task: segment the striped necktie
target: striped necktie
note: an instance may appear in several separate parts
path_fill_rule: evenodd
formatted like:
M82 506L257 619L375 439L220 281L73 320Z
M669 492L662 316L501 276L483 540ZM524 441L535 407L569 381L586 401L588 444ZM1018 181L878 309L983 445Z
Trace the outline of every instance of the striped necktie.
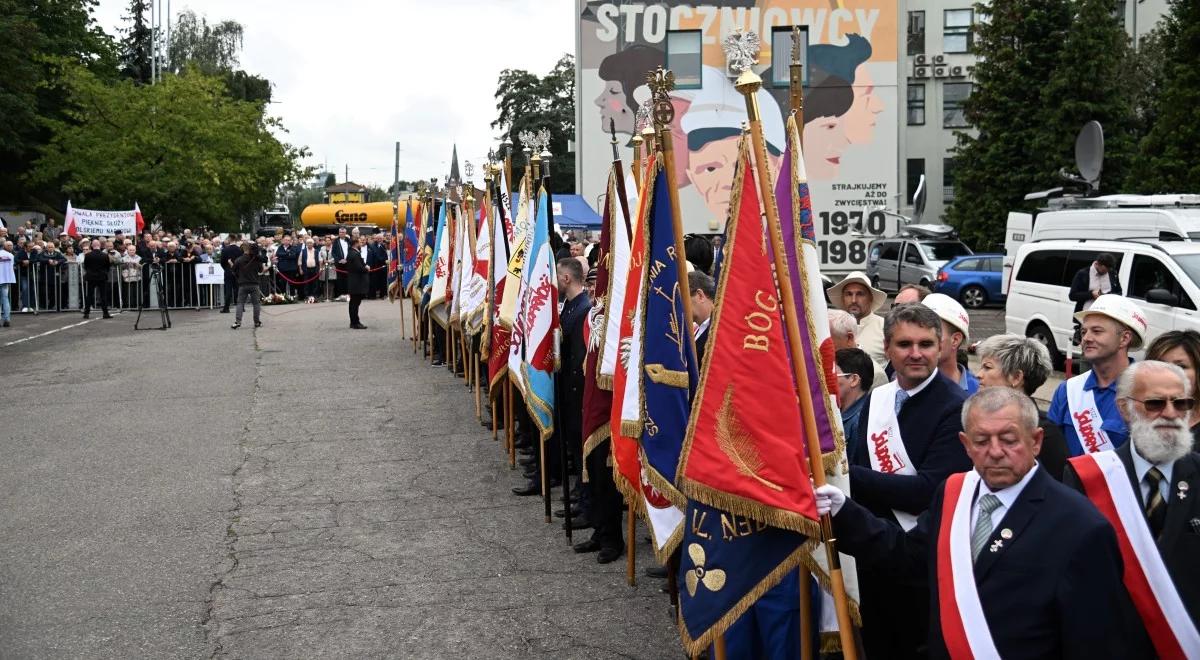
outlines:
M1157 467L1152 467L1146 473L1145 480L1149 487L1149 493L1145 510L1146 516L1153 536L1157 538L1161 532L1166 513L1166 503L1162 495L1160 486L1164 477Z
M1002 504L995 495L988 493L979 498L979 513L971 536L972 556L976 558L992 534L993 528L991 517L992 512Z

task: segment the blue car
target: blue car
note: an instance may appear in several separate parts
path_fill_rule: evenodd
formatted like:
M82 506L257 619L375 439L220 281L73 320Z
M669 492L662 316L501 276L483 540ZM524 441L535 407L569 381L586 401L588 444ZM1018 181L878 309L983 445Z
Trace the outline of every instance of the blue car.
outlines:
M1006 297L1001 291L1001 285L1003 254L975 254L954 258L939 269L932 287L933 291L945 294L958 300L967 308L976 309L990 303L1003 303Z

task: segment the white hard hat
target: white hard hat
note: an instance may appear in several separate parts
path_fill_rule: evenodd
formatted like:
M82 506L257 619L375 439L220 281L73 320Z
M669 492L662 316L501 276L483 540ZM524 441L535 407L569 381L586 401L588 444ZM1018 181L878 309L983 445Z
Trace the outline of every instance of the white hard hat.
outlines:
M1130 345L1130 350L1137 350L1143 345L1148 328L1146 317L1142 310L1135 304L1125 297L1114 294L1104 294L1095 299L1090 308L1073 314L1076 320L1083 322L1088 315L1097 314L1106 316L1128 327L1134 335Z
M932 293L924 298L921 303L932 310L943 320L963 333L965 339L969 338L969 328L970 322L968 313L959 302L944 294Z

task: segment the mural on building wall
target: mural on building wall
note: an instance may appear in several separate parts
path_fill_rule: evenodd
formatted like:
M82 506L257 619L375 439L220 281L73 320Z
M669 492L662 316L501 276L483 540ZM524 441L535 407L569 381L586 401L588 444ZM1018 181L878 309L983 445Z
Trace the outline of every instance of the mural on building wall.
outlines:
M746 120L745 103L727 72L721 42L730 32L753 28L763 39L757 69L766 82L758 97L774 173L784 146L784 119L790 110L786 83L774 86L772 72L772 42L775 31L797 24L807 27L803 139L821 257L832 270L848 270L864 265L869 238L850 235L860 218L865 234L883 234L886 216L875 208L896 205L898 158L898 42L897 9L894 0L728 0L712 3L604 1L578 0L580 27L580 111L577 152L584 196L593 201L605 191L609 146L608 123L611 118L625 143L624 158L632 157L629 145L638 108L650 99L645 74L666 63L668 35L678 39L678 31L698 31L698 57L676 56L677 79L683 82L671 97L677 113L672 127L685 230L692 233L717 233L724 228L741 124Z

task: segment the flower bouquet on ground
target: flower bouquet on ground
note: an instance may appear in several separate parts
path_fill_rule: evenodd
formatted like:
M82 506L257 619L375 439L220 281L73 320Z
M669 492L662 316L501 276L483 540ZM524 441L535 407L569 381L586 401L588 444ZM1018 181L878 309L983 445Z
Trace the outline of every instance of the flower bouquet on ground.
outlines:
M280 293L276 292L267 295L262 298L262 305L271 305L292 304L296 302L296 298L285 293Z

